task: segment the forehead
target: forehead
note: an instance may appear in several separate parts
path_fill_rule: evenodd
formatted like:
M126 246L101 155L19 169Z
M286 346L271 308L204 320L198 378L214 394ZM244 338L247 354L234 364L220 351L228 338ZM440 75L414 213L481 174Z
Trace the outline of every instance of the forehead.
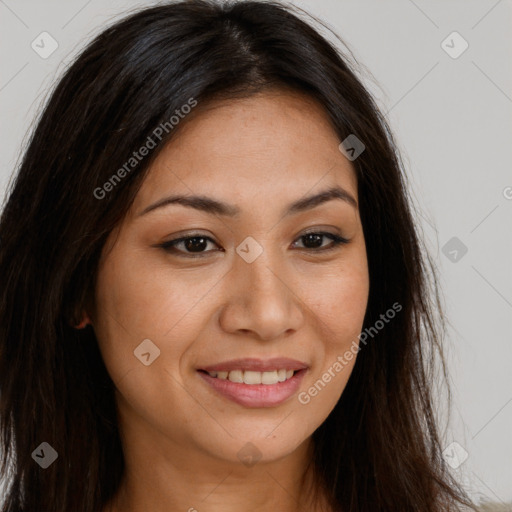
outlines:
M317 187L322 189L339 184L357 199L357 182L355 172L350 162L338 149L340 140L324 109L313 99L301 93L274 91L268 91L241 99L216 101L203 106L199 105L193 113L183 120L174 137L160 153L150 168L134 204L137 210L166 193L175 192L216 196L232 203L236 197L242 202L252 198L264 200L270 208L273 199L295 199Z

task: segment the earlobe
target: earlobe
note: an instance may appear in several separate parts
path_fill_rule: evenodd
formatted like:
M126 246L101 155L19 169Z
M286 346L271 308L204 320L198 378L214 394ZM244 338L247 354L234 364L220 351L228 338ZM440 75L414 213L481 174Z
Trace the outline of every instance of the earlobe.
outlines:
M81 320L78 324L76 323L75 323L71 326L74 327L76 329L82 329L86 327L87 325L91 323L91 321L87 313L85 313Z
M87 316L86 318L82 320L79 324L74 327L77 329L82 329L86 327L86 325L90 324L90 321Z

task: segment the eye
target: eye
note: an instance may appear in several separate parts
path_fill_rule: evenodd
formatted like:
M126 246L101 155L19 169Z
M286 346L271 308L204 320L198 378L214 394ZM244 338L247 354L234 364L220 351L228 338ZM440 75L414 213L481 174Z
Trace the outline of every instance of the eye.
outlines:
M298 240L302 240L304 245L303 249L309 250L313 252L320 252L329 251L333 250L342 244L347 244L349 240L336 234L327 232L310 232L300 236ZM323 241L327 238L331 239L331 243L327 246L323 245Z
M182 237L162 243L163 244L158 245L168 252L175 253L179 253L179 255L186 257L200 257L206 253L215 252L213 251L204 251L210 242L216 245L214 241L209 237L198 234L196 235ZM179 245L185 250L178 249ZM224 249L216 249L221 251Z
M224 251L224 249L220 248L211 238L200 234L194 234L170 240L158 245L167 252L190 258L201 257L213 252ZM303 242L303 246L298 248L313 252L325 252L333 250L339 245L349 243L349 240L333 233L327 232L309 232L300 236L297 240ZM210 250L205 250L210 242L219 248ZM332 242L326 246L323 243L327 237Z

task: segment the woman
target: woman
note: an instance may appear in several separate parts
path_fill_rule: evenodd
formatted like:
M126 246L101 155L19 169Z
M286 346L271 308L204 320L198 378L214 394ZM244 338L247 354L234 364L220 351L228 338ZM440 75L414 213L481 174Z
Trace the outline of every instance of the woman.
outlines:
M105 30L81 54L59 82L39 120L2 214L0 258L0 353L1 427L5 472L12 462L12 476L2 511L97 511L186 510L425 511L450 511L472 506L443 463L431 395L433 368L440 349L442 321L432 265L417 236L399 155L383 116L342 55L291 7L269 2L222 3L194 0L143 9Z

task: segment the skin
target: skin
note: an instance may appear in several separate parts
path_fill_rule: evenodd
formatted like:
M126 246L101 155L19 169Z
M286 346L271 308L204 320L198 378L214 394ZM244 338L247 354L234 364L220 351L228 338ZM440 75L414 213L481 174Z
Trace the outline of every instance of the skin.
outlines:
M125 220L110 235L100 259L93 311L88 311L108 371L115 384L126 471L118 493L103 511L128 512L155 511L225 512L278 510L292 512L306 503L301 478L309 482L315 477L305 470L312 450L311 436L336 405L355 363L355 357L307 404L301 404L296 393L278 407L246 408L216 393L196 372L200 367L242 357L292 357L310 366L298 391L307 391L350 347L362 329L369 288L366 248L358 208L336 198L309 210L283 217L282 212L289 203L338 184L357 200L357 179L350 161L337 149L340 141L322 108L307 96L287 91L268 91L251 97L199 106L180 126L180 130L154 161ZM205 195L241 208L240 214L234 218L219 216L174 203L139 216L147 206L175 193ZM181 243L172 254L156 245L191 232L212 238L198 258L187 257L187 246ZM343 235L350 242L323 253L302 236L308 228ZM263 254L249 264L234 251L248 235L263 247ZM160 355L147 367L134 356L134 351L143 339L149 339L160 349ZM257 447L262 459L249 468L236 455L248 441ZM301 510L328 510L318 502ZM317 245L330 246L333 240L325 236Z

